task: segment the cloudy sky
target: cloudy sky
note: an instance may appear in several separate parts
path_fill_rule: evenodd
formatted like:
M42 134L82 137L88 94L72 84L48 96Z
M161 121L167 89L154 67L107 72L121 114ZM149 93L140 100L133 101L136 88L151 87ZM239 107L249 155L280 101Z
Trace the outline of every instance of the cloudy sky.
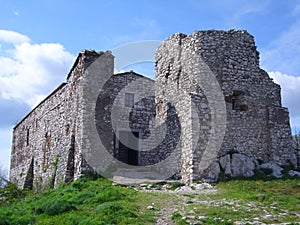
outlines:
M8 169L11 144L12 127L21 119L42 99L64 80L79 51L83 49L108 50L117 48L128 43L146 40L153 40L162 41L175 32L191 33L195 30L214 29L244 29L254 35L257 47L260 52L261 67L267 71L274 80L282 86L283 105L289 108L293 133L300 128L300 1L294 0L285 1L259 0L212 0L208 1L190 0L180 1L168 0L164 1L148 0L127 1L65 0L32 0L28 1L14 0L0 0L0 149L0 165ZM140 72L153 76L153 64L143 66L137 65L132 67Z

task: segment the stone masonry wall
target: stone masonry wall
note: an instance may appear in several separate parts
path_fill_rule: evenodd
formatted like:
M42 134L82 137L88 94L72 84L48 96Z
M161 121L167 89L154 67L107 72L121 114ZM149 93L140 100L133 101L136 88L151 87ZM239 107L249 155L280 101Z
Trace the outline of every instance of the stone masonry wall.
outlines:
M223 97L223 102L219 102L220 108L216 110L218 114L222 113L226 114L226 126L224 140L219 149L215 149L218 153L212 152L216 156L210 167L205 171L205 166L198 166L199 162L203 160L203 149L197 147L193 149L190 145L192 135L194 140L195 134L190 132L188 121L182 120L183 131L182 156L182 175L187 180L191 180L206 177L216 180L221 172L226 170L226 176L237 176L241 175L252 176L255 169L262 163L273 162L279 165L297 164L296 155L291 143L291 134L287 109L281 106L280 86L274 83L265 71L259 68L259 54L256 49L253 37L245 31L222 31L210 30L208 31L196 31L191 35L177 34L173 35L162 43L156 51L156 99L163 102L170 101L176 102L176 109L182 118L190 117L190 113L182 96L191 93L201 93L201 89L206 96L211 109L215 109L211 94L205 87L211 83L207 82L215 77L220 87ZM216 128L210 127L211 137L215 135L221 127ZM211 124L216 119L214 112L207 112L206 117L212 116ZM203 132L203 125L206 121L200 119L197 124ZM197 132L198 138L203 139L205 133ZM244 169L234 165L244 165L245 164L250 166ZM219 91L215 91L216 97ZM203 107L197 110L203 111ZM222 104L226 107L221 108Z
M14 127L10 175L12 181L17 183L20 188L32 188L36 190L56 186L58 182L69 182L78 178L81 174L94 171L101 167L101 171L105 171L106 167L111 165L106 163L118 161L116 135L123 131L136 131L140 133L137 148L139 152L138 165L146 165L155 158L149 149L155 148L155 142L158 137L154 135L155 119L154 81L133 72L113 75L114 58L110 52L83 51L79 55L67 78L67 82L61 85L34 109L21 121ZM124 107L124 101L125 93L134 94L134 105L130 107ZM96 111L101 104L106 104L104 113ZM97 123L99 118L104 119L101 123ZM108 130L110 125L113 130ZM105 97L101 99L101 93Z
M129 131L134 131L137 139L132 133L128 143L123 143L131 149L137 148L138 152L138 162L130 162L135 166L146 166L160 173L172 176L175 172L186 182L204 178L214 181L221 177L253 176L256 170L270 166L295 166L299 164L292 141L288 110L281 105L280 85L274 83L267 73L259 67L259 55L252 36L245 31L222 31L197 31L190 35L176 33L161 43L156 52L156 74L155 83L151 80L133 72L114 74L114 56L109 52L84 51L80 53L65 82L61 85L35 108L21 121L14 127L11 158L10 179L21 188L29 187L38 190L47 187L55 187L60 181L69 182L78 178L82 173L100 171L109 178L119 168L137 169L124 163L129 158L120 147L122 141L117 141L121 134L128 138ZM134 94L134 105L124 107L125 94Z
M68 182L81 175L82 160L81 156L82 128L82 98L83 92L82 73L91 62L98 55L91 52L81 52L68 76L67 81L60 86L34 109L20 122L15 127L13 133L13 139L11 159L10 177L12 181L17 183L20 188L32 188L37 190L43 188L56 186L58 182L64 181Z
M146 165L151 158L152 161L151 151L146 151L155 147L155 141L157 137L153 135L155 111L154 90L154 81L133 72L129 72L118 74L113 74L114 64L114 58L110 52L106 52L95 60L84 73L83 92L83 126L82 155L86 163L96 171L107 177L112 177L116 169L131 167L126 162L128 155L120 150L120 145L121 141L126 147L137 151L138 155L136 165ZM135 98L132 106L125 106L125 94L131 94ZM120 134L125 132L130 136L128 143L124 140L119 141ZM139 134L137 138L130 132L136 132Z

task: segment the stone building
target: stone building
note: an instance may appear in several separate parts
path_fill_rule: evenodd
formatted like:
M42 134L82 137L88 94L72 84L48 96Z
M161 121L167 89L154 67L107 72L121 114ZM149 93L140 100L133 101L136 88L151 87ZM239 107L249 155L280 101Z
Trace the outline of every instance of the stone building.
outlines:
M274 83L267 73L259 67L259 53L256 48L253 36L245 31L239 31L231 30L227 32L223 31L207 30L209 31L196 31L192 35L174 34L162 43L156 51L156 97L158 101L166 101L171 100L177 103L176 108L180 117L186 117L186 105L190 108L189 117L184 119L188 122L181 123L182 130L189 130L183 134L181 175L188 180L199 179L205 177L215 181L221 175L227 177L252 176L259 168L290 165L297 166L297 159L295 149L291 140L291 131L289 121L288 109L281 106L281 99L280 86ZM207 165L201 164L203 160L203 146L207 146L213 137L217 137L213 142L219 151L214 153L214 148L206 150L213 152L214 159L206 170ZM212 117L203 117L206 105L210 105L210 112L206 113ZM186 95L186 93L190 94L190 99L183 100L182 96ZM191 141L198 137L199 141L191 146ZM195 127L200 129L195 135ZM198 107L196 115L192 112ZM226 119L222 118L224 110ZM214 87L213 83L218 83Z
M109 52L82 51L78 56L64 83L55 90L14 127L11 158L10 179L21 187L38 189L47 186L54 187L59 182L68 182L78 178L82 173L96 171L109 177L122 169L134 171L148 170L163 174L167 178L175 174L186 182L202 179L215 180L226 177L253 176L255 172L262 168L289 166L297 166L296 149L293 147L288 110L281 105L280 85L274 83L267 73L259 67L259 55L252 36L245 31L223 31L210 30L194 32L190 35L176 33L161 43L156 52L156 76L155 81L131 71L114 75L114 56Z

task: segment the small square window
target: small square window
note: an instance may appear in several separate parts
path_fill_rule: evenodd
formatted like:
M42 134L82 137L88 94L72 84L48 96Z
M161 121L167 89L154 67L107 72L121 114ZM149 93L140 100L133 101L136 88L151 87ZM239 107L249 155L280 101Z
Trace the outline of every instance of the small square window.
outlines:
M134 104L134 94L130 93L125 93L125 107L132 107Z

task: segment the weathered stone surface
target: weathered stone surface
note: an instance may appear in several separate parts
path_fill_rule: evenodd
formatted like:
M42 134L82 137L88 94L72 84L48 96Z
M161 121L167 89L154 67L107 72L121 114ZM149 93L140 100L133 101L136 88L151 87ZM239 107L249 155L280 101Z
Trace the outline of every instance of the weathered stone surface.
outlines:
M231 170L231 159L230 154L228 154L220 158L220 165L221 167L224 171L225 175L229 175L230 176L232 175Z
M218 170L213 157L205 157L206 146L214 141L216 147L218 140L223 139L221 146L209 149L212 154L217 150L216 157L221 158L219 162L226 175L239 176L252 176L257 162L266 163L272 161L281 166L290 163L297 167L296 152L291 140L291 131L289 121L288 110L281 105L280 85L274 83L267 73L259 67L259 53L256 48L253 36L243 30L237 31L233 30L225 31L207 30L209 31L196 31L190 35L178 33L171 36L160 45L156 52L156 99L162 102L174 101L181 121L182 129L182 142L181 153L182 166L181 173L182 179L187 180L206 178L207 174L206 167L212 175ZM212 109L213 101L209 98L210 90L205 89L212 84L207 81L212 77L216 78L222 91L226 114L226 129L224 138L220 136L212 142L212 137L216 137L220 127L213 126L213 122L222 111ZM199 103L193 99L183 98L189 94L200 96ZM232 155L232 159L228 158L232 151L242 155ZM209 168L208 162L213 163Z
M194 188L195 188L195 190L210 189L214 188L213 187L211 184L207 183L203 182L205 183L196 184L198 183L194 183L190 186Z
M207 182L212 182L217 181L221 170L220 169L219 163L215 161L215 163L214 161L206 171L204 174L204 177Z
M175 192L184 192L186 191L189 192L194 190L189 186L181 186L182 187L178 187L176 190L175 188Z
M282 168L275 163L273 162L267 162L269 163L265 163L261 165L260 166L261 169L270 169L272 170L272 174L271 175L277 178L279 178L283 176L282 174L283 168Z
M253 160L253 159L241 154L233 154L232 157L231 166L232 164L232 176L235 177L241 176L250 177L254 175L255 164Z
M291 176L295 176L300 177L300 172L291 170L287 173Z
M108 52L83 51L79 54L77 59L67 78L67 82L62 84L55 90L37 106L21 121L14 127L11 157L10 180L17 183L20 188L27 187L37 189L56 186L58 182L71 181L79 177L82 172L89 167L83 162L82 155L82 141L84 138L82 131L83 125L82 121L84 88L83 81L84 76L83 71L97 58L101 56L105 58L105 63L113 61L113 56Z

